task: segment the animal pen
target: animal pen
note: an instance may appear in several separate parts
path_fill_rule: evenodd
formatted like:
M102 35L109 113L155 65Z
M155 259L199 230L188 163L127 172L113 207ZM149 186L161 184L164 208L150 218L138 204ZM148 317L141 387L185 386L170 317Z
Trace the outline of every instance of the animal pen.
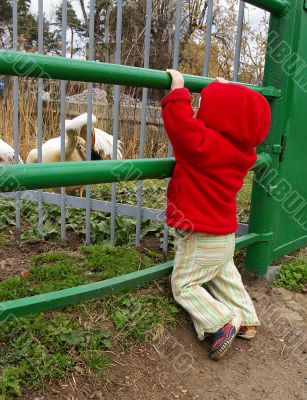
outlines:
M65 240L65 208L69 206L85 208L87 217L86 242L90 244L90 221L91 209L109 213L111 221L111 244L115 242L115 215L127 215L136 218L136 244L140 244L140 228L142 218L164 221L164 213L159 210L142 207L142 181L146 179L166 179L171 176L175 163L169 148L169 159L144 159L144 150L148 88L166 89L170 88L171 78L166 72L148 69L149 63L152 0L147 0L144 54L144 68L121 65L121 27L123 7L122 0L117 0L117 22L115 64L94 62L94 14L95 0L90 0L89 41L89 60L67 59L66 51L67 1L62 1L62 57L13 51L0 51L0 74L14 76L14 129L15 157L18 161L18 133L22 126L18 127L18 76L38 78L38 150L42 145L42 97L43 79L61 79L62 161L64 157L65 84L67 80L88 82L88 114L92 115L92 100L93 82L114 84L114 141L113 160L61 163L1 166L0 187L3 196L15 196L17 227L20 227L20 201L27 198L37 202L40 222L43 221L43 202L53 203L61 206L61 236ZM249 226L240 226L235 246L247 249L246 263L249 270L257 274L265 274L268 266L278 258L307 244L307 173L306 158L307 144L304 109L307 102L307 53L306 49L307 25L307 0L254 0L247 2L271 12L263 86L247 85L252 89L266 96L270 103L272 112L272 124L269 136L258 149L258 160L254 168L254 174ZM107 280L59 291L6 302L0 304L0 320L54 309L134 287L161 278L172 271L172 261L149 268ZM117 152L120 85L143 87L142 96L140 139L140 159L116 160ZM214 1L208 0L206 25L204 77L185 75L185 85L193 92L199 92L214 79L208 78ZM116 182L138 180L138 206L116 204ZM245 2L240 2L233 76L237 82L240 63L240 50ZM181 1L177 0L174 27L173 68L178 68L181 13ZM92 200L90 184L112 182L112 201ZM65 195L64 186L87 184L85 199ZM39 34L38 53L43 53L43 1L39 0L38 16ZM17 1L13 1L13 22L15 45L17 51ZM91 122L89 118L87 130L87 155L90 160ZM44 192L42 188L62 186L60 195ZM168 230L165 226L163 248L167 249Z

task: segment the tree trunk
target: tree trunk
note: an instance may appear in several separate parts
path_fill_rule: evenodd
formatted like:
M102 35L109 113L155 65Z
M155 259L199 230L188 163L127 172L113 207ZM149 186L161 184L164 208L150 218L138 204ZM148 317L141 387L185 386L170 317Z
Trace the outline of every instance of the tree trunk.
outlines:
M73 42L74 38L73 28L71 26L71 40L70 53L70 57L73 58L73 54L74 44Z

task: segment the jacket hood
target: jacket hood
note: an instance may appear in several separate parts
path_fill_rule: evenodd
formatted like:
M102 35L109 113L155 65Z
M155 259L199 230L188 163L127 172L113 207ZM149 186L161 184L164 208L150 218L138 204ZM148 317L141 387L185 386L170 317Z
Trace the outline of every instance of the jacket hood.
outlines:
M213 82L201 91L201 100L199 109L197 113L197 118L202 120L206 126L218 132L224 136L237 147L245 151L255 147L261 143L265 138L269 130L271 119L270 107L268 101L260 94L244 86L237 84Z

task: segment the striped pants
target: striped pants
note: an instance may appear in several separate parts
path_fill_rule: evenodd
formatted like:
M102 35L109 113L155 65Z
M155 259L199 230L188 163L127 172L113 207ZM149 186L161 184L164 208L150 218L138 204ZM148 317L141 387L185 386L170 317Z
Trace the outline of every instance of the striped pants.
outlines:
M258 318L251 299L243 285L241 277L234 263L233 258L235 246L235 234L221 235L215 235L193 232L176 231L175 233L175 241L176 253L172 278L172 289L175 300L190 314L199 339L203 340L206 333L214 333L226 324L235 316L240 316L242 320L242 325L251 326L261 325Z

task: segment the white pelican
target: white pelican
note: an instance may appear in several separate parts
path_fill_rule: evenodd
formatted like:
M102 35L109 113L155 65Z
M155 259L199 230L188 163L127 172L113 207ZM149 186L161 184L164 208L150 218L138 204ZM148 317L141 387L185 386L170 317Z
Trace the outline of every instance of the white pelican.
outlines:
M87 121L88 117L86 113L71 120L65 120L65 161L86 161L86 151ZM107 157L112 157L113 149L113 136L99 129L92 127L92 151L91 160L100 160ZM45 142L42 146L42 162L61 162L61 137L56 137ZM38 149L32 149L29 153L26 162L29 163L38 163ZM118 157L118 158L122 158L121 150L120 149L121 143L119 140ZM67 191L73 191L80 187L68 187ZM92 125L96 123L96 117L92 114ZM83 190L83 186L80 189L80 195L82 198Z
M85 141L87 136L87 114L85 113L71 120L65 120L65 130L66 134L65 143L65 161L80 161L86 159L86 152L83 140ZM92 159L103 159L107 157L112 157L113 151L113 136L99 129L92 127ZM57 137L49 140L42 145L42 162L59 162L61 158L61 138ZM26 163L34 163L38 162L38 153L37 149L30 150ZM121 148L121 143L119 140L118 145L117 158L122 159ZM92 114L92 124L94 125L97 121L96 117Z
M15 164L14 149L9 145L1 139L0 140L0 164ZM19 163L23 164L23 162L20 156L19 157Z
M104 159L108 157L112 158L113 152L113 136L102 130L94 127L92 127L92 159ZM85 140L87 139L87 120L81 128L80 132L80 136ZM122 145L121 141L118 141L117 158L120 159L122 158L122 154L121 149ZM83 114L74 119L80 118L80 120L84 120L84 119L87 114ZM93 118L96 124L96 118L93 114Z

